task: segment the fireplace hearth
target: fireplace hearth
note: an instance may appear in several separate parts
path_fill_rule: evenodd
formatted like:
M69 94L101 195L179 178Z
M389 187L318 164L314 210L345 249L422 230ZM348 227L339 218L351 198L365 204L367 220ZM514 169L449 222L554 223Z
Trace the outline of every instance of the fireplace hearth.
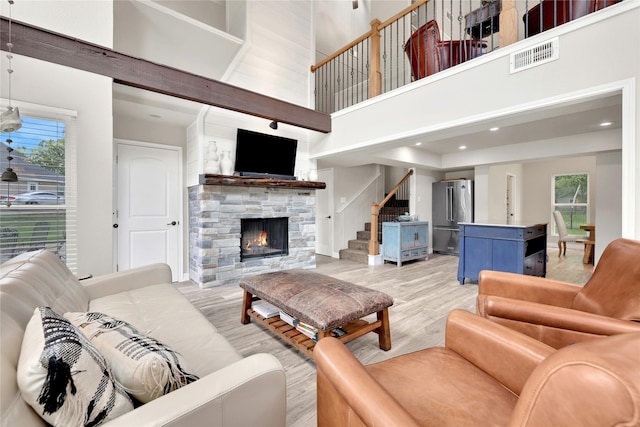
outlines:
M262 258L288 255L288 217L282 217L280 218L249 218L241 219L241 261L253 258Z

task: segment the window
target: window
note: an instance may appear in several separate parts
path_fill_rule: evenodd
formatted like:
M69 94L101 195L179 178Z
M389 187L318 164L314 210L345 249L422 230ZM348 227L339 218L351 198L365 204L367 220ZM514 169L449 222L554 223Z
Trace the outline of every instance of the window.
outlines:
M75 234L76 215L75 142L73 137L75 126L74 117L54 112L37 113L29 108L20 107L23 123L19 130L10 134L2 134L2 152L0 160L0 167L4 170L7 166L6 139L12 139L11 166L18 175L18 182L1 182L0 193L0 211L2 218L0 229L0 263L23 252L45 248L55 253L75 272L76 267Z
M589 223L589 183L588 174L583 173L579 174L571 174L555 175L553 178L553 209L561 212L563 216L569 234L578 235L586 235L586 231L581 229L580 226ZM554 234L558 235L556 226L554 221Z

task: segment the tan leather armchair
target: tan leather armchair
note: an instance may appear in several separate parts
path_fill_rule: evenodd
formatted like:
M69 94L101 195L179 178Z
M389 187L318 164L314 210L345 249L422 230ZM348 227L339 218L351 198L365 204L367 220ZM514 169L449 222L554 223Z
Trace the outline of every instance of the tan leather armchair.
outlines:
M584 286L543 278L485 270L480 273L477 303L477 313L486 318L533 337L555 348L597 337L640 331L640 245L640 241L620 238L613 241L605 249L591 277Z
M575 426L637 425L640 418L640 371L637 367L640 350L640 333L619 335L597 339L556 350L532 338L462 310L453 310L447 320L445 346L431 348L399 356L364 367L341 342L333 338L319 340L313 352L317 367L317 414L319 427L333 426Z

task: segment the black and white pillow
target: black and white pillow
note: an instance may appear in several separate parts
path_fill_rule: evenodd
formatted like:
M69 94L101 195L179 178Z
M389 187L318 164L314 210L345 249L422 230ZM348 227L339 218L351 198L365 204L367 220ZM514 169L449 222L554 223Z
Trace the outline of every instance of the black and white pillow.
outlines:
M191 373L183 356L171 348L152 337L141 333L132 325L126 322L98 312L76 312L63 315L76 327L100 350L111 366L115 376L127 391L140 402L145 403L197 380L197 376Z
M25 330L17 371L17 382L24 399L46 421L55 426L75 426L98 425L116 418L133 409L133 403L125 391L114 378L107 362L97 349L68 321L49 307L37 307Z

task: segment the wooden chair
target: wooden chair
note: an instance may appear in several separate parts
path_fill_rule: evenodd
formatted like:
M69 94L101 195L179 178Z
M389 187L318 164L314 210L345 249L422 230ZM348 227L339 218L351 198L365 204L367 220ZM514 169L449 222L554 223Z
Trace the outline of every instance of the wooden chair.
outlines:
M557 210L553 212L554 218L558 232L559 237L558 240L558 254L559 258L562 255L566 256L566 242L577 242L578 236L576 235L570 235L567 230L562 213Z

